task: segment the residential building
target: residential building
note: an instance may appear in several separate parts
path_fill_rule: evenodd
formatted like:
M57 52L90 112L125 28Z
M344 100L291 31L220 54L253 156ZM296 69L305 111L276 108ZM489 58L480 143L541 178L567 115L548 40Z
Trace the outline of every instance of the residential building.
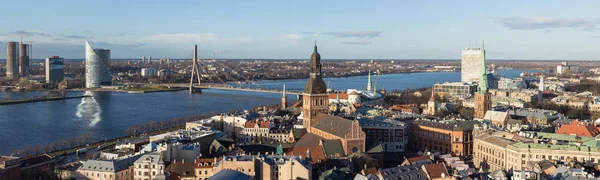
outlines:
M0 180L9 180L32 179L46 179L55 178L55 165L56 161L51 155L46 154L39 155L25 158L20 158L9 156L0 156Z
M196 164L194 171L195 169L195 176L199 179L204 180L209 178L213 176L216 173L213 173L213 168L215 164L219 161L221 161L221 158L217 159L218 158L200 158L194 161Z
M405 152L408 141L408 132L406 124L404 122L398 121L392 119L378 120L361 119L359 122L360 126L366 134L366 141L373 142L379 142L383 147L383 152Z
M150 152L152 153L145 154L138 159L134 163L134 179L146 179L150 180L165 179L165 166L162 154L158 152Z
M422 166L423 172L427 175L427 179L432 180L454 180L455 178L451 176L450 175L447 170L446 165L443 163L438 163L434 164L426 164Z
M274 179L278 180L289 179L311 179L311 167L310 160L306 161L297 156L269 155L254 155L250 156L224 156L222 160L216 162L213 169L215 175L224 170L234 170L243 173L256 179Z
M348 93L348 103L351 104L360 104L361 102L361 98L359 94L355 91L353 91Z
M572 122L571 120L571 124L565 125L560 126L556 132L554 132L558 134L573 135L582 136L595 137L599 135L600 133L600 127L596 127L593 123L581 122L577 120L573 120Z
M558 162L563 163L576 162L584 164L589 163L600 163L600 141L592 137L539 132L521 131L518 135L506 134L502 132L490 133L484 130L479 133L475 133L473 162L477 168L482 168L490 172L496 170L532 170L535 168L530 165L542 161Z
M289 143L294 142L293 137L290 137L290 130L277 128L274 128L269 130L268 139L267 141L271 143Z
M188 180L197 180L198 178L196 174L196 160L192 161L180 160L182 161L174 161L167 165L165 171L169 178L169 179Z
M45 73L46 83L58 84L60 82L64 79L64 59L59 57L60 56L51 56L53 57L46 58L45 61Z
M142 68L140 73L142 77L150 77L157 76L158 74L158 69L154 68Z
M509 78L500 78L500 79L498 82L498 89L507 90L527 89L527 84L524 82L522 78L517 78L513 79Z
M110 56L110 50L106 49L95 49L91 46L87 40L85 42L85 55L86 53L85 66L86 72L85 74L86 88L98 88L103 85L111 84L112 80L110 68L111 61Z
M573 73L580 73L580 67L575 65L572 65L567 62L563 62L559 65L557 65L557 69L556 73L562 75L569 75Z
M381 177L386 180L391 179L400 179L404 180L421 179L427 179L427 176L421 167L421 165L412 165L408 166L401 166L382 169L379 170L379 174L381 174Z
M171 75L175 73L176 72L171 71L173 70L167 69L160 69L159 71L158 69L157 76L162 77L170 76Z
M20 157L6 156L0 156L0 180L9 180L20 179L21 177L21 169L20 171L21 163L21 159L18 158Z
M244 127L240 132L239 135L238 140L244 143L256 143L258 144L267 142L269 136L269 132L271 125L272 124L268 121L260 119L261 120L257 120L249 121L245 122Z
M523 101L534 104L542 100L542 95L541 91L535 90L526 89L523 89L519 90L490 90L490 93L494 96L502 97L506 97L523 100Z
M398 104L391 106L389 109L393 111L399 111L404 113L415 114L420 114L420 110L418 106L415 104ZM429 104L428 102L428 110L429 108L430 102ZM431 99L430 100L431 102Z
M226 180L230 179L235 180L251 180L255 179L251 176L245 174L238 171L230 170L228 168L217 173L213 176L207 179L208 180Z
M551 125L552 122L563 117L563 116L556 111L539 109L526 108L522 108L520 109L516 109L508 111L507 111L510 115L512 119L522 120L528 124L533 125L543 126L547 126Z
M7 42L6 45L6 78L9 79L15 79L19 77L19 69L18 54L18 50L17 48L18 42Z
M509 113L505 111L487 111L483 119L481 120L491 122L491 124L496 126L498 127L502 127L506 126L510 117Z
M125 159L114 161L116 160L94 160L92 159L84 161L81 166L77 170L77 174L75 178L82 178L94 180L104 180L108 179L121 180L133 180L134 178L133 163L141 157L141 155L137 155Z
M28 52L29 46L30 45L21 43L19 46L19 72L21 77L25 77L29 76L29 69L30 71L29 65L30 61L29 58L29 54Z
M424 150L426 149L432 152L439 152L443 154L452 154L458 156L469 156L472 154L473 146L473 140L472 133L474 125L480 123L476 121L440 120L442 121L433 120L419 119L412 122L411 133L412 135L411 144L415 149Z
M398 166L405 166L418 165L418 166L422 165L429 164L433 163L433 159L432 156L428 155L421 155L423 156L419 156L408 158L405 157L404 161Z
M474 95L476 86L470 83L466 83L456 82L450 83L446 82L441 84L438 83L433 86L433 93L438 96L441 97L446 97L457 98L462 99L471 97Z
M328 95L328 99L329 103L349 103L349 94L343 93L329 93Z
M178 142L174 143L168 143L166 149L164 153L163 161L167 162L180 161L185 161L183 160L190 162L198 158L201 154L201 147L200 143L189 143L185 144Z

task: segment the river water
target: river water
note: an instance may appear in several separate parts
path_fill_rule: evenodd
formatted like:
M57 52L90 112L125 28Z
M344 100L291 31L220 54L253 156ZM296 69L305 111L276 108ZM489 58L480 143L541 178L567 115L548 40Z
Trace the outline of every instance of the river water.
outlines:
M261 105L280 103L281 94L217 90L202 90L204 92L190 95L187 91L135 94L112 92L93 92L93 98L72 99L61 101L40 102L0 106L0 154L5 154L24 147L44 144L66 138L87 134L95 140L122 136L130 125L139 124L154 120L166 120L178 117L249 108ZM421 73L381 75L378 79L378 88L383 88L387 90L413 88L428 87L437 82L445 82L460 81L460 72L435 72L433 73ZM334 89L342 90L349 89L366 89L367 76L358 76L356 77L334 78L325 78L325 82L329 82ZM244 85L267 88L282 88L284 83L288 89L302 89L306 80L302 79L291 80L259 81L254 84ZM0 98L20 99L47 95L47 92L0 92ZM523 71L519 70L500 71L506 77L516 77ZM85 92L69 92L68 96L83 95ZM288 101L295 101L297 97L290 95ZM376 76L372 76L372 84L377 80Z

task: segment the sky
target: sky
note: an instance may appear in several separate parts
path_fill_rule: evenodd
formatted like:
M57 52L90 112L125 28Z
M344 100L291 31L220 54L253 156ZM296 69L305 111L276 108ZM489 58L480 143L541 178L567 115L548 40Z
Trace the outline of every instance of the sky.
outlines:
M480 46L485 39L486 56L490 59L524 60L600 60L600 15L598 11L600 1L594 0L569 1L559 0L506 0L502 1L438 0L409 1L399 0L366 1L362 0L308 0L296 1L220 0L216 1L188 0L165 1L157 0L112 0L92 1L70 0L33 0L23 1L11 0L3 2L0 31L0 42L19 41L21 33L25 42L33 41L33 58L43 58L56 55L68 58L84 58L84 39L89 40L94 48L111 49L111 57L115 59L126 58L139 59L143 56L179 58L191 58L194 44L198 44L200 58L211 58L215 53L217 58L296 59L309 59L316 39L322 59L460 59L460 52L463 48ZM0 48L0 58L5 59L5 48Z

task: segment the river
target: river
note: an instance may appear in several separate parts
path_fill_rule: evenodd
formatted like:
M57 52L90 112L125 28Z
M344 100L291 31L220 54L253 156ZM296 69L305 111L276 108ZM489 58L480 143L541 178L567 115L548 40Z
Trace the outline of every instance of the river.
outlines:
M201 93L190 95L187 91L135 94L112 92L93 92L93 98L73 99L62 101L39 102L0 106L0 154L5 154L24 147L44 144L66 138L87 134L96 140L121 136L125 134L125 130L131 125L144 123L153 120L166 120L178 117L203 114L220 111L226 111L249 108L261 105L280 103L281 94L217 90L205 90ZM451 82L460 80L460 72L436 72L430 73L395 74L381 75L378 79L378 88L385 88L385 90L428 87L437 82ZM356 77L334 78L325 78L325 82L330 82L334 89L365 89L368 76L358 76ZM284 83L288 89L302 89L306 80L302 79L289 80L259 81L254 84L245 85L269 88L282 88ZM47 95L47 92L0 92L0 98L8 97L15 99ZM516 77L523 71L519 70L500 71L506 77ZM84 92L69 92L68 96L83 95ZM290 95L288 101L295 101L297 97ZM377 80L376 76L372 76L372 84Z

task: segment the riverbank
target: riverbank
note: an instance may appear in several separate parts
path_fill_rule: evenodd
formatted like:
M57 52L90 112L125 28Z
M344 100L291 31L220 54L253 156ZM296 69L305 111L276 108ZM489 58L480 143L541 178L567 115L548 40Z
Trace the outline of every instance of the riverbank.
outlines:
M40 102L51 101L55 101L71 99L75 99L89 97L93 97L88 95L84 95L82 96L63 97L52 97L44 98L26 99L12 100L4 101L0 101L0 105L9 105L27 103Z
M80 92L90 91L101 92L117 92L135 94L147 93L166 92L178 91L187 90L187 88L180 88L160 89L145 88L129 89L115 89L107 88L91 89L78 88L74 89L70 89L67 91Z

